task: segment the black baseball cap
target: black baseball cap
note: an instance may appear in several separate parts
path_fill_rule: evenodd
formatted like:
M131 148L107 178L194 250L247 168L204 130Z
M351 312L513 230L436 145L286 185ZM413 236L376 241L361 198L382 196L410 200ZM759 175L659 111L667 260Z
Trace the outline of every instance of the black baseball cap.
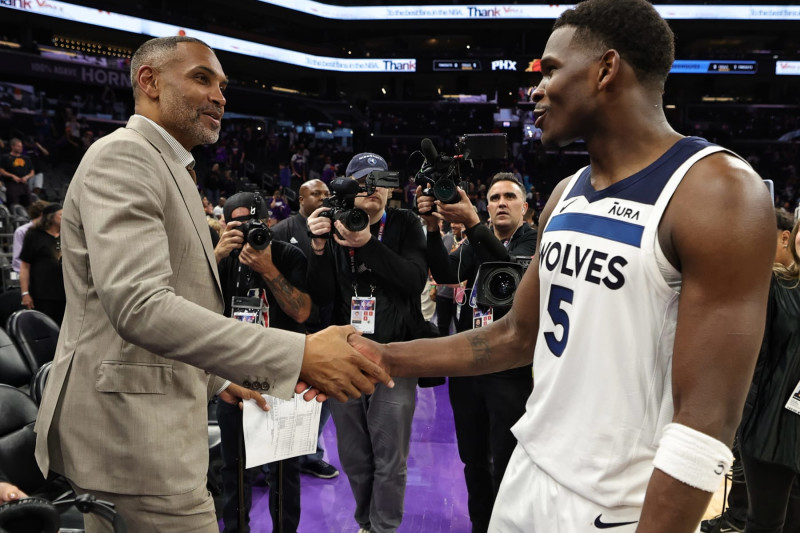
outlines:
M260 201L260 205L256 205L255 194L252 192L239 192L227 199L223 208L223 214L226 221L232 220L231 214L236 208L244 207L250 210L255 206L256 208L256 213L254 218L263 219L269 217L269 209L263 197L259 195Z

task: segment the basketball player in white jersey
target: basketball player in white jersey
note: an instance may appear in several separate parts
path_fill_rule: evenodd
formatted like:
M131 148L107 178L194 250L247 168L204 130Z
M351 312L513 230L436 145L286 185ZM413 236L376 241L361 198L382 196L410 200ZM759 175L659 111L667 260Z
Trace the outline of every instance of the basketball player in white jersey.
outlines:
M530 363L533 357L535 386L524 415L512 430L519 441L502 483L489 528L493 532L576 533L610 528L615 532L694 533L732 458L730 450L763 333L771 265L774 254L774 218L770 198L758 175L739 157L699 138L684 137L670 128L662 108L662 92L674 56L673 33L647 0L587 0L558 18L541 60L543 79L534 93L536 121L547 146L564 146L578 139L585 140L592 165L558 184L541 216L537 254L518 288L512 312L494 324L451 337L381 345L351 336L350 343L384 364L395 377L483 374Z

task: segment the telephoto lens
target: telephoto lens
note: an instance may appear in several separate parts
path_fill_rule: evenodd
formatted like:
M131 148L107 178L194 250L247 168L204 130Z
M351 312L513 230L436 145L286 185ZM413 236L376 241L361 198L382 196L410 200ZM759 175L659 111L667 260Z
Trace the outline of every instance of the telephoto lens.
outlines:
M335 220L341 220L345 227L350 231L361 231L369 225L369 216L365 211L359 208L350 209L338 212L335 216Z
M441 178L433 185L433 192L436 199L446 204L453 204L458 203L461 199L456 183L452 179L446 178Z
M244 223L238 228L243 233L244 239L254 250L263 250L271 243L271 231L264 223L259 220L252 219Z

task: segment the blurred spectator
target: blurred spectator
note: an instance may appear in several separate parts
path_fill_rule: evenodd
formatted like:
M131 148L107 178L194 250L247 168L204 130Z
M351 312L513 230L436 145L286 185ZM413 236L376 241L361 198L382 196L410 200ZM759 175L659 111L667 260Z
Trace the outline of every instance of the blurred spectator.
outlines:
M62 209L61 204L50 204L43 208L41 220L26 233L20 256L20 286L23 306L29 309L36 309L48 315L58 324L62 323L66 301L61 261L60 231L61 227Z
M34 175L34 169L30 158L22 154L23 145L21 140L17 138L13 138L10 142L10 153L4 155L0 164L0 174L5 185L6 191L6 205L19 204L26 208L30 203L30 192L27 183Z
M30 228L38 223L41 218L43 210L49 203L45 201L40 200L32 203L28 208L28 213L31 220L25 224L21 225L14 231L12 251L12 262L11 264L12 270L18 273L20 270L20 255L24 241L25 236Z

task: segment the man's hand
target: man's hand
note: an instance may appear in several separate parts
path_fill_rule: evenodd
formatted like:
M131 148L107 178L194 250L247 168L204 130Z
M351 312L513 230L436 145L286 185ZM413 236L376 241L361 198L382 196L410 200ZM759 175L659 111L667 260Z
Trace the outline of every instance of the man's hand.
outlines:
M377 364L371 361L348 344L348 337L360 335L353 326L332 326L306 337L305 349L300 374L300 380L320 392L333 397L340 401L345 401L349 398L358 398L362 394L373 394L376 383L381 382L391 388L395 385L389 374Z
M324 206L315 210L307 219L307 226L310 233L320 240L331 232L332 227L330 218L323 216L319 216L330 208ZM325 242L320 243L316 243L318 247Z
M370 226L368 225L363 229L359 231L349 231L342 222L338 220L334 222L334 224L336 231L333 236L337 243L343 246L354 248L358 248L362 247L368 243L372 237L370 230Z
M436 200L437 212L443 219L452 223L459 223L464 224L465 228L471 228L480 223L480 219L477 214L467 194L463 189L459 187L458 191L461 198L459 202L454 204L447 204L440 201Z
M0 503L4 503L17 500L21 498L26 498L29 496L16 486L10 483L4 482L0 482Z
M219 398L227 403L234 405L238 403L240 410L243 409L243 400L254 399L261 409L265 411L269 411L269 407L265 399L259 392L231 383L228 387L219 394Z
M418 211L426 225L428 232L438 232L439 230L438 221L444 218L435 212L436 207L435 198L436 197L423 195L422 192L423 188L418 185L415 195Z
M22 306L26 308L27 309L34 309L34 305L33 300L30 294L25 294L22 298L21 302Z
M271 246L271 241L266 248L262 250L256 250L251 247L249 243L244 246L239 256L239 261L261 275L271 279L280 273L279 272L272 261Z
M243 235L241 231L236 228L242 224L240 221L232 221L227 222L225 230L221 236L219 241L214 250L215 258L218 263L224 258L230 255L233 250L241 247L243 243Z

